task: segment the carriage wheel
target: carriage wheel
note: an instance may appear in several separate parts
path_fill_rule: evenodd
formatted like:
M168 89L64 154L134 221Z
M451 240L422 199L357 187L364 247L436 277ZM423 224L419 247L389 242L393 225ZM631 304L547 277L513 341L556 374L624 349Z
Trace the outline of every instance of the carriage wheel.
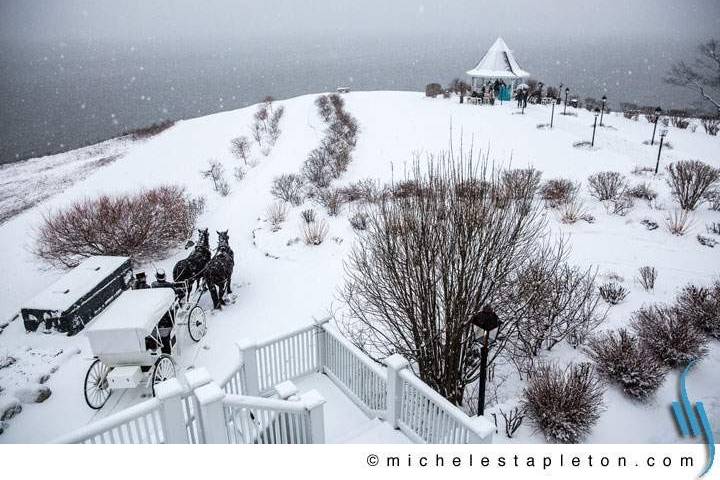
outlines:
M171 357L167 355L162 355L156 362L152 371L152 393L155 397L155 386L160 383L176 376L174 363Z
M195 306L190 311L188 317L188 329L190 337L194 342L198 342L203 338L207 331L207 324L205 311L199 306Z
M89 368L85 378L84 390L85 400L89 407L96 410L102 408L108 399L111 393L107 379L110 369L99 360L95 360Z

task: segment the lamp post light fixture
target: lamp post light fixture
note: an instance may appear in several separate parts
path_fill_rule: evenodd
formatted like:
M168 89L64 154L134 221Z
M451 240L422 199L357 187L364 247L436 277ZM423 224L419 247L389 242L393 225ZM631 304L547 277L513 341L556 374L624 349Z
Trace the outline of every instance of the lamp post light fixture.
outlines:
M596 107L594 111L594 118L593 131L591 143L591 147L594 147L594 143L598 118L598 116L600 113L600 109Z
M654 173L654 175L657 175L659 169L659 165L661 154L662 149L664 142L665 137L667 136L668 130L666 129L661 129L660 136L660 140L657 158L656 165Z
M567 101L569 92L569 88L567 86L565 89L565 93L564 108L563 115L566 115Z
M475 313L470 319L471 324L482 332L482 336L480 382L478 394L478 416L484 415L485 399L485 393L487 377L487 366L489 346L496 339L498 330L501 323L498 317L489 305L484 305L480 312Z
M662 111L661 107L657 106L655 110L654 123L653 132L650 145L654 145L654 140L658 121Z
M600 126L604 126L603 121L603 119L604 111L606 107L607 99L606 95L603 95L602 99L602 108L600 116Z

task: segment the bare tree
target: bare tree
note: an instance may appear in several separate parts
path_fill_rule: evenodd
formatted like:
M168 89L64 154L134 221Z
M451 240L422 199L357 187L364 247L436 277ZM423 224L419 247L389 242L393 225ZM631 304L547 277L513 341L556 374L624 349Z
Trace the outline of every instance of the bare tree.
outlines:
M422 379L455 404L462 405L466 387L478 378L480 365L479 337L470 323L471 316L487 304L491 305L504 321L490 352L490 362L494 361L516 336L521 325L518 321L532 305L514 301L525 298L518 295L516 284L521 272L526 270L538 256L554 261L559 255L556 248L543 242L546 223L532 190L525 199L517 197L517 192L508 198L500 172L491 170L487 161L473 163L471 155L455 158L452 153L444 153L423 163L415 161L412 178L407 180L416 184L412 195L385 197L369 212L367 229L362 242L356 244L346 264L347 281L342 293L350 314L340 322L343 330L362 349L378 359L397 352L407 357ZM568 320L557 318L555 325L561 333L553 339L558 340L568 332L558 326ZM556 269L564 263L556 261Z
M218 192L222 196L227 196L230 192L229 184L225 178L225 170L223 165L219 162L215 160L209 160L208 163L209 169L201 171L202 178L209 178L212 182L214 191Z
M720 45L716 39L712 39L698 46L699 54L693 65L688 65L683 60L673 65L665 78L666 83L687 88L699 94L701 98L713 105L719 115L720 113Z

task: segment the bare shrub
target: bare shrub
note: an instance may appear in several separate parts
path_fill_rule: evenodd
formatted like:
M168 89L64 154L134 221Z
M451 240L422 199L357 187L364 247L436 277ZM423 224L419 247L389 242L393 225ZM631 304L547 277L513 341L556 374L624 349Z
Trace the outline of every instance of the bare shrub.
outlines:
M426 85L425 89L425 93L426 97L430 97L434 98L443 93L443 91L442 86L438 83L431 83Z
M644 266L639 268L638 275L638 281L644 290L649 291L654 289L656 278L657 280L657 270L652 266Z
M540 188L540 192L541 198L545 201L546 205L552 208L556 208L574 199L579 189L579 185L574 183L568 179L559 178L545 181Z
M584 203L578 199L575 199L560 206L561 222L567 224L573 224L582 219L587 213L584 207Z
M704 235L698 234L696 237L697 241L703 246L711 248L714 248L719 242L713 238Z
M706 231L709 233L715 234L716 235L720 235L720 222L712 222L708 224L706 224Z
M302 172L308 182L319 188L325 188L329 186L334 177L332 159L329 152L323 148L315 148L310 153L303 165Z
M243 167L238 166L233 169L233 175L238 182L243 180L245 177L247 172L246 171Z
M265 155L269 154L270 148L275 145L280 135L281 131L279 127L280 121L284 113L284 107L281 106L277 108L274 107L274 99L268 95L258 106L258 108L254 115L254 121L251 128L252 134L255 141L262 150Z
M623 195L627 187L627 182L624 176L617 172L609 171L599 172L588 177L588 188L592 196L601 201L613 200Z
M678 313L676 309L662 305L654 305L647 307L643 307L635 313L631 324L645 347L661 362L671 368L687 365L691 361L701 358L707 353L706 338L703 333L692 324L687 322L686 318Z
M531 379L523 393L522 405L527 416L537 429L542 432L548 441L562 443L578 443L588 435L598 419L603 408L602 398L604 391L590 363L571 364L564 370L554 365L542 365Z
M282 223L286 220L287 216L287 208L285 203L281 201L277 201L268 206L265 213L266 219L271 227L271 231L275 232L281 229Z
M504 195L509 198L516 199L532 199L538 191L540 184L541 173L533 168L528 168L524 169L513 169L506 171L502 174L502 181L504 189Z
M646 182L642 182L632 187L627 190L627 195L631 196L631 197L644 200L651 201L656 199L658 195L656 191Z
M368 178L350 184L344 187L339 188L339 191L343 197L344 201L349 202L355 202L357 201L367 203L371 203L375 201L376 197L379 193L377 184L373 179Z
M591 359L595 362L600 375L610 381L618 384L622 389L624 393L638 400L644 400L651 396L662 384L667 371L666 367L653 356L639 340L625 329L605 332L588 340L586 352Z
M676 297L675 309L682 323L689 323L705 334L720 341L720 280L716 280L711 287L707 287L697 286L693 284L686 285Z
M677 112L677 113L669 117L671 122L672 126L681 129L686 129L690 124L690 122L683 113Z
M169 185L141 191L137 193L113 196L105 195L95 198L78 201L63 210L46 214L37 232L34 254L55 267L74 267L85 258L94 255L115 255L131 257L137 262L160 258L187 238L191 234L198 216L202 211L204 203L202 198L192 199L182 187Z
M357 210L350 216L349 221L353 229L363 231L367 229L368 223L368 213L363 210Z
M250 151L250 146L248 138L244 136L240 136L235 138L231 140L231 151L234 156L239 159L242 160L245 165L247 165Z
M505 433L508 438L513 438L513 436L522 424L525 414L522 408L516 407L508 411L507 413L501 409L498 409L504 421L505 429Z
M317 197L317 201L327 210L328 215L332 216L336 216L340 211L342 207L343 203L343 199L341 193L336 189L324 189L319 192Z
M611 281L604 284L599 287L599 291L600 295L608 304L612 305L616 305L622 302L626 298L629 293L629 291L619 283Z
M295 174L283 174L274 178L271 189L271 193L274 197L287 202L295 206L299 206L303 201L305 183L303 177Z
M317 246L323 243L327 235L328 231L328 227L327 223L323 220L316 222L306 223L304 227L304 240L307 245L312 245Z
M671 163L666 169L669 176L667 182L683 210L694 210L702 201L707 192L713 188L720 178L720 170L698 160L685 160L674 163Z
M720 211L720 189L717 188L707 191L705 195L705 199L709 204L709 208L714 211Z
M209 169L201 171L202 178L208 178L212 181L213 189L222 196L227 196L230 192L230 188L225 176L225 170L223 165L219 162L211 159L208 163Z
M315 212L313 209L306 209L301 212L301 216L305 224L313 223L316 219Z
M635 166L632 171L631 173L634 175L641 176L648 174L653 174L655 169L651 167L647 167Z
M582 285L574 291L557 293L555 297L565 298L572 307L565 308L560 302L552 314L558 316L547 338L556 341L573 329L560 324L575 322L577 299L585 296L585 276L560 272L564 262L557 246L542 243L547 221L535 202L529 208L526 200L508 200L500 209L496 200L503 187L500 172L491 170L488 163L478 165L466 157L456 158L449 152L422 163L415 161L409 181L415 194L383 198L369 213L368 226L362 241L355 244L346 264L346 283L342 293L349 313L340 326L356 345L377 359L396 353L406 356L423 380L456 405L462 405L466 387L477 380L480 368L479 333L469 328L471 316L489 303L505 321L490 353L490 364L517 338L521 317L544 314L529 303L537 297L519 292L518 278L535 261L548 262L541 268L548 277L558 279L562 286ZM573 279L568 284L563 276Z
M633 198L627 195L621 195L608 201L605 205L606 209L608 213L623 216L627 215L631 211L634 206Z
M701 123L706 133L713 136L716 136L720 130L720 118L705 117L701 119Z
M174 125L176 121L168 120L162 120L164 121L157 122L147 126L130 130L123 132L122 137L127 135L137 140L146 139L157 135L168 129Z
M693 222L692 218L688 211L684 210L673 210L666 219L665 222L668 231L674 235L681 236L685 235L689 231L692 226Z

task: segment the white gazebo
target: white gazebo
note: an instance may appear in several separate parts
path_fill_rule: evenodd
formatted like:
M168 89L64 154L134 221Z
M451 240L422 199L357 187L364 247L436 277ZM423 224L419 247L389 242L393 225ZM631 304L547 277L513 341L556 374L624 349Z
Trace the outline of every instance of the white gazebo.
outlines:
M509 100L515 87L525 78L531 76L528 72L520 68L512 52L502 38L498 38L488 50L477 65L473 69L466 72L471 78L471 83L472 91L476 92L484 85L489 84L494 84L496 80L504 83L505 87L502 91L503 100Z

